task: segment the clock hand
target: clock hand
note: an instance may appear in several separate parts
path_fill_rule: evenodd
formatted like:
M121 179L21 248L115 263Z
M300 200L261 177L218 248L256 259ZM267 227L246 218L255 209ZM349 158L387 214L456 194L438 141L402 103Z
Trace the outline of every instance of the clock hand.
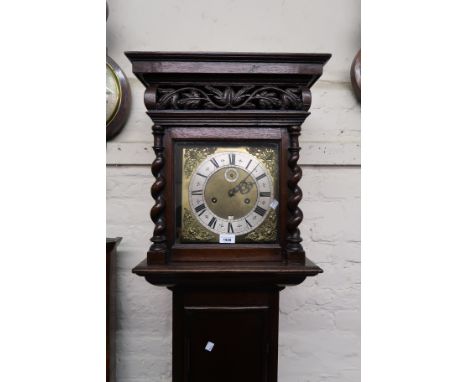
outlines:
M238 184L234 187L232 188L228 191L228 195L231 197L235 195L238 191L240 191L243 186L246 185L247 185L247 189L248 188L252 186L253 182L246 182L246 179L251 176L251 175L255 170L258 167L259 163L258 163L250 173Z

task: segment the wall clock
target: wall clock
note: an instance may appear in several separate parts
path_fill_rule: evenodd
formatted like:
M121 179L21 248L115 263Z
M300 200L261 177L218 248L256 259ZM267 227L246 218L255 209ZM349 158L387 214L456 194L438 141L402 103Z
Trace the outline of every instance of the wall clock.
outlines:
M107 55L106 62L106 141L110 140L120 133L129 115L131 100L131 93L127 78L119 66Z
M359 102L361 101L361 50L359 50L356 55L352 63L350 73L351 81L352 85L355 95Z
M311 103L310 87L319 79L330 54L211 53L126 52L134 73L145 86L144 102L153 124L155 158L150 169L155 179L150 191L155 203L149 211L154 227L146 259L132 270L154 285L169 287L173 293L173 381L277 382L279 292L287 285L297 285L307 277L319 274L323 271L306 257L299 228L303 215L299 207L302 192L298 184L302 175L299 161L301 125L309 114Z

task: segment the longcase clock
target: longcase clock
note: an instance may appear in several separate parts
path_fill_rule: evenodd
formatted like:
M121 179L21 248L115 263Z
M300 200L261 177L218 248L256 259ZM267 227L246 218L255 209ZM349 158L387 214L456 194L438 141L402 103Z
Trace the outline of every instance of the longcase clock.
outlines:
M302 175L298 163L301 126L311 105L311 87L321 76L324 64L331 58L328 54L212 53L127 52L135 74L146 87L144 101L153 125L155 159L151 167L155 180L150 192L155 202L150 211L154 226L147 258L132 270L152 284L170 288L173 292L173 382L218 381L277 382L277 354L279 293L285 286L300 284L305 278L323 272L320 268L305 257L299 229L303 216L298 205L302 197L299 181Z

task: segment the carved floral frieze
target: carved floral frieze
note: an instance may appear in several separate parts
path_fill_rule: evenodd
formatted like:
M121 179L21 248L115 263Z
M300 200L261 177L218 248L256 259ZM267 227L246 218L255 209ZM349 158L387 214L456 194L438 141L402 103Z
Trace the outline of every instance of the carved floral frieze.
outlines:
M204 86L186 86L178 88L172 88L158 87L157 92L157 96L156 109L163 110L201 110L205 109L224 110L253 110L257 109L276 110L300 110L304 109L304 103L302 97L302 89L297 87L257 86L252 85L246 86L216 86L206 85Z

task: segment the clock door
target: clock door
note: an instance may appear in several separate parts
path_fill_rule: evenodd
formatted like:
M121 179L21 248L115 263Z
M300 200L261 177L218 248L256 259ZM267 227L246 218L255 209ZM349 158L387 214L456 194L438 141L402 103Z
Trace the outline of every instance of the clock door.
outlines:
M279 288L263 288L252 290L248 289L224 288L218 285L217 288L208 287L204 288L173 288L174 300L173 311L174 323L179 329L173 341L173 352L175 359L173 370L175 381L237 382L265 382L276 381L277 361Z
M280 227L285 225L286 208L285 197L287 190L284 174L285 169L283 151L286 143L282 132L277 129L265 129L265 136L260 136L249 129L222 128L222 132L208 128L192 129L177 127L170 130L165 137L165 146L170 148L167 156L174 158L170 171L166 176L174 181L166 190L167 201L166 218L168 225L168 240L171 261L281 261L283 255L281 246L285 239L284 231Z
M256 309L248 308L243 309L215 308L196 309L188 310L185 317L187 326L186 339L187 349L185 369L188 381L225 382L260 382L265 380L268 361L267 314L267 307L257 307Z

